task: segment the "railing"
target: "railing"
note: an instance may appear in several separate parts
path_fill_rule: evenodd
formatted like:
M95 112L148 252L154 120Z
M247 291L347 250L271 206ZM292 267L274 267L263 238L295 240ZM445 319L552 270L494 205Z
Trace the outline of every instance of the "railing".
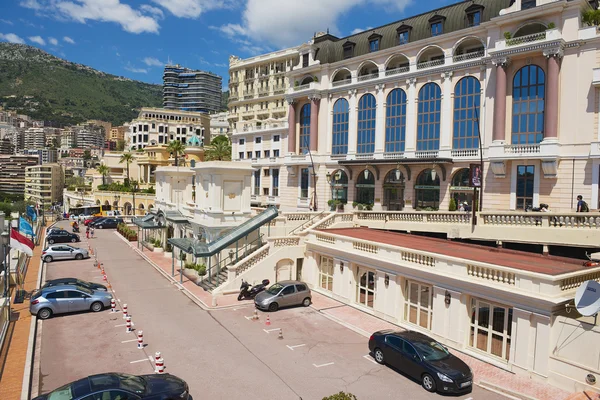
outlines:
M361 82L374 79L379 78L379 72L375 73L365 75L359 76L358 77L358 82Z
M437 158L439 154L439 151L435 150L431 150L429 151L418 151L415 153L415 157L418 158Z
M332 154L334 155L330 155L330 159L333 161L345 160L347 157L347 155L345 154Z
M391 76L403 73L409 72L410 68L409 66L403 66L405 67L400 67L388 70L385 71L385 76Z
M294 87L293 90L296 91L300 91L305 90L310 88L310 82L309 84L299 85Z
M509 285L515 285L515 274L510 272L494 268L490 268L467 264L467 274L475 278L481 279L488 280L499 283Z
M287 234L290 235L290 236L294 234L298 231L299 232L310 226L316 222L316 220L322 218L323 214L327 213L326 212L325 210L317 214L313 214L311 218L302 223ZM288 220L294 220L289 218L288 218ZM303 214L304 218L305 214Z
M540 153L540 144L526 144L524 145L505 145L504 150L506 154L536 154Z
M544 31L545 32L541 32L523 36L509 39L506 40L506 45L509 46L513 46L534 42L544 40L546 39L546 32Z
M352 79L344 79L346 80L341 80L332 82L332 87L337 87L349 84L352 82Z
M250 256L245 260L238 266L236 267L235 272L236 277L240 275L245 271L265 258L269 255L270 247L269 245L264 245L259 251L254 254Z
M399 159L404 158L404 152L387 152L383 154L383 158L386 159Z
M356 250L371 253L378 253L379 249L380 248L376 245L368 243L355 241L354 243L353 241L353 249Z
M451 157L454 158L475 158L479 157L479 150L477 149L452 149L451 152Z
M269 89L267 88L260 88L258 91L259 96L267 96L269 93Z
M230 101L236 101L240 98L239 97L236 93L236 95L230 95L229 100Z
M367 154L359 153L361 154L356 154L356 159L359 160L369 160L374 158L374 154L372 153L365 153Z
M357 220L368 221L399 222L411 222L434 223L461 224L471 224L471 214L462 212L436 212L420 211L416 212L404 211L397 212L391 211L381 211L377 212L361 211L355 212Z
M485 51L484 50L480 50L480 51L473 52L459 55L453 57L453 61L456 62L460 62L464 61L483 57L485 55Z
M577 288L584 282L590 280L600 281L600 272L596 272L592 273L568 278L562 280L560 284L561 291L571 290Z
M278 106L280 107L274 107L270 110L274 113L281 112L285 112L286 110L287 109L283 106Z
M436 260L435 257L425 255L413 252L405 251L401 251L401 259L404 261L426 266L435 267Z
M287 87L283 86L279 85L281 86L274 86L273 89L274 94L280 94L285 92L286 88Z
M421 62L417 64L417 69L422 69L429 68L437 66L444 65L445 63L445 59L441 59L437 60L433 60L425 62Z
M269 241L273 243L273 247L277 248L279 247L298 246L300 243L300 238L296 236L297 237L283 237L269 238Z
M323 220L320 224L313 228L316 229L326 229L330 227L332 225L338 222L352 222L353 220L353 214L351 213L335 213L330 216L330 217Z

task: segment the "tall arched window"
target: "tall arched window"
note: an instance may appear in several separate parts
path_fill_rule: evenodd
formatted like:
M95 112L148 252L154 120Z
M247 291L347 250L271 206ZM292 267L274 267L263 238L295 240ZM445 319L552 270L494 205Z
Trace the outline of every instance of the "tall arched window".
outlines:
M357 153L374 153L375 141L376 119L376 98L371 94L364 94L359 101L358 108Z
M441 108L441 89L436 83L428 83L422 87L419 93L418 100L417 143L417 151L439 150L440 130Z
M356 202L363 204L374 204L375 192L375 178L372 172L368 170L362 170L358 175L356 181Z
M436 173L434 177L431 169L426 169L418 175L415 186L415 199L413 203L414 208L422 209L439 210L440 188L440 178Z
M342 98L336 101L333 108L332 138L332 150L331 154L334 155L347 154L348 146L349 113L349 105L347 100Z
M403 152L405 148L406 113L407 99L406 93L401 89L393 89L387 97L385 144L385 152Z
M479 148L478 130L476 118L479 118L480 112L480 97L481 86L479 80L473 77L465 77L458 82L455 87L454 100L454 113L453 146L454 149L475 149Z
M304 154L308 152L310 144L310 127L311 111L311 107L309 103L307 103L301 108L300 119L300 124L299 147L300 153Z
M544 124L545 96L545 73L538 65L529 65L520 69L515 75L513 82L513 108L512 131L512 144L528 144L539 143L543 140Z

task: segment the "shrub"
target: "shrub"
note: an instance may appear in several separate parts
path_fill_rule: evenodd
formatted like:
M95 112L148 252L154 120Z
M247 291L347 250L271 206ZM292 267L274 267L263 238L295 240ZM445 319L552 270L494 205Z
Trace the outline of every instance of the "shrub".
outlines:
M165 247L165 251L168 252L172 252L173 250L172 245L169 243L167 243Z
M357 209L360 211L362 211L364 209L364 205L362 203L358 203L357 205Z
M323 400L357 400L356 396L350 393L346 393L341 391L339 393L326 397L323 398Z
M556 26L554 22L550 22L547 27L548 31L550 29L554 29Z
M512 36L510 32L506 31L508 32L504 32L504 38L507 40L511 39Z
M591 9L584 11L582 14L582 22L589 26L596 26L600 25L600 10L596 10Z
M359 203L355 201L352 203L353 208L356 208L357 207Z
M365 208L367 211L371 211L373 208L373 204L365 204Z
M196 267L197 272L198 270L198 275L201 276L205 276L207 272L206 269L206 265L202 264L197 264Z
M449 211L456 211L457 209L457 207L456 200L453 198L450 199L449 207Z

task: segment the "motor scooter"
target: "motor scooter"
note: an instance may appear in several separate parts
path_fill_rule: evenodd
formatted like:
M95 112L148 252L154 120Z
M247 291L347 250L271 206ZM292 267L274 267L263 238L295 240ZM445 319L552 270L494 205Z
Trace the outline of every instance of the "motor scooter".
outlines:
M72 231L74 233L79 233L80 231L78 226L73 226Z
M245 299L254 299L257 294L265 290L270 283L269 279L264 279L261 284L256 285L252 286L246 281L242 280L242 283L240 287L240 293L238 296L238 301Z

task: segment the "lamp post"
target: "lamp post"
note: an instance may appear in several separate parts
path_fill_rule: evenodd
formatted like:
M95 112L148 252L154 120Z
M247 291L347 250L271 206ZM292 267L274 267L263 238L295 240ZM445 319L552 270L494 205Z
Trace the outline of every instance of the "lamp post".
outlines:
M120 196L119 195L115 195L114 197L116 205L115 208L116 211L118 211L119 205Z
M2 245L3 250L3 254L4 260L3 259L4 269L3 267L4 275L4 284L3 297L7 297L9 302L8 306L10 310L9 284L10 267L9 263L10 241L10 236L9 231L5 230L0 235L0 241Z
M131 184L132 188L133 204L133 215L135 218L136 213L135 196L135 194L137 190L138 182L134 180Z

